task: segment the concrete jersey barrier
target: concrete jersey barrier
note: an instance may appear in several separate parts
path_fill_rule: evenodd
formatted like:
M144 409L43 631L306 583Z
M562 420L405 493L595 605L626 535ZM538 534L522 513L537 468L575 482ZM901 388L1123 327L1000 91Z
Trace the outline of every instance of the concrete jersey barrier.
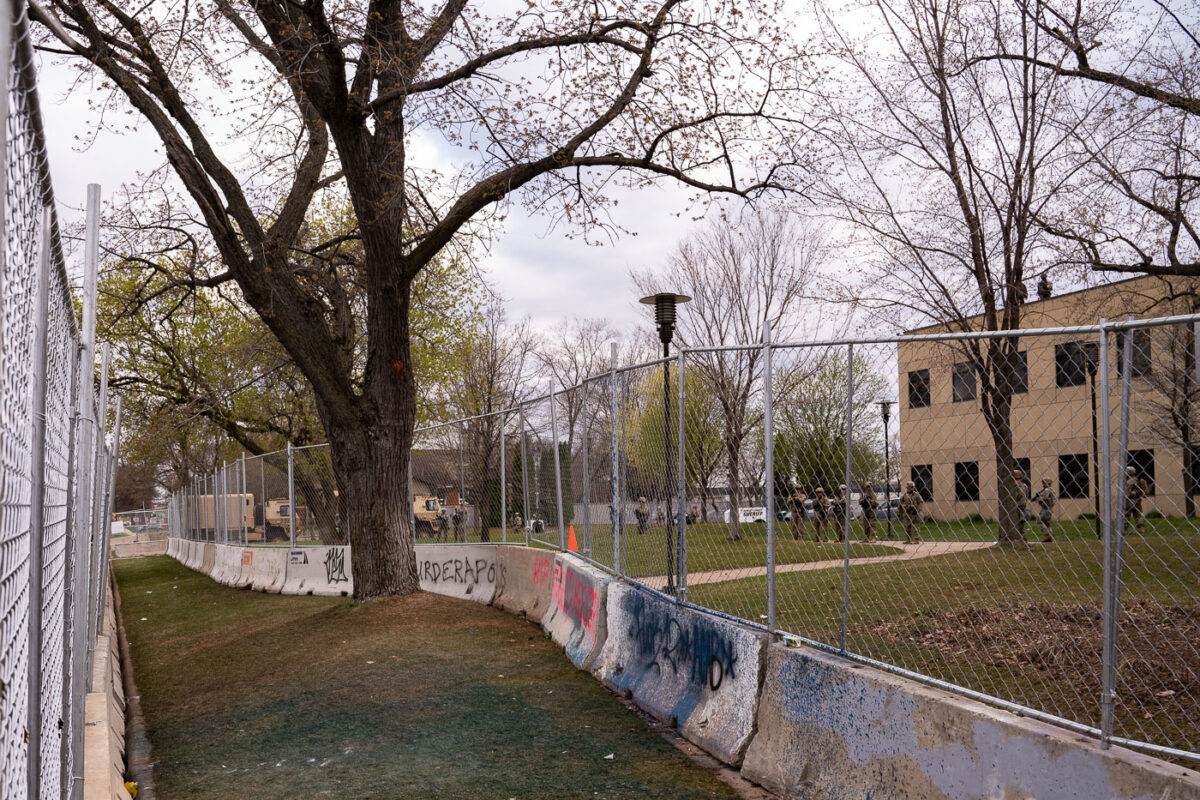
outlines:
M350 564L350 547L342 545L300 548L287 551L286 564L286 581L282 588L282 593L287 594L334 596L350 596L353 592Z
M615 582L608 587L607 617L608 637L592 671L604 684L619 692L628 692L636 704L660 720L676 726L683 736L730 766L740 765L754 732L760 678L765 659L766 634L674 603L648 591Z
M542 620L543 628L557 644L563 647L568 657L581 669L590 670L607 638L607 621L606 604L608 587L613 577L589 565L580 559L561 553L554 559L551 593L551 603Z
M556 554L550 551L520 546L505 546L497 548L497 567L496 588L493 604L506 611L524 616L531 621L540 624L551 602L551 592Z
M1200 800L1200 774L1117 747L1106 751L1094 740L811 649L770 646L755 734L741 770L745 777L784 797L868 797L878 800L909 798L1036 798L1048 800L1147 799Z
M497 575L497 545L417 545L415 549L418 575L422 590L486 604L491 603L495 594Z
M285 573L288 551L282 548L252 548L252 561L249 567L248 579L250 588L256 591L278 593L282 590L285 580Z
M216 549L215 543L204 543L200 545L201 550L199 570L210 576L214 567Z

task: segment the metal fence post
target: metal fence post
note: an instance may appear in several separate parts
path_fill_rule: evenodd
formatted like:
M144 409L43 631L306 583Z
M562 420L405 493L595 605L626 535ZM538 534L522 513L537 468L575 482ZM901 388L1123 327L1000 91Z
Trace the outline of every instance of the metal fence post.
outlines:
M847 386L846 409L846 440L844 482L846 486L843 502L843 525L844 551L842 585L842 603L840 633L840 650L846 652L846 647L849 601L850 543L850 519L851 515L850 502L853 484L852 477L853 407L854 383L854 347L852 343L847 345Z
M41 742L42 722L41 705L42 645L43 567L45 503L45 474L47 379L47 346L49 318L49 289L51 262L51 210L47 206L42 213L41 242L35 305L33 310L32 385L33 394L30 409L32 420L30 475L31 479L30 500L28 572L28 660L27 777L30 798L41 798Z
M295 503L294 480L294 453L292 444L289 440L287 444L288 499L289 505L289 521L290 533L289 540L291 549L296 549L296 526Z
M95 403L95 331L96 323L100 186L94 183L87 185L86 202L82 301L83 321L78 353L79 365L79 384L77 398L80 416L79 447L75 460L79 473L76 480L75 565L72 575L73 587L71 681L72 712L69 733L72 758L66 796L72 800L82 797L83 773L83 709L91 671L86 657L88 652L88 628L86 606L90 584L90 533L93 523L92 471L95 463L96 432Z
M1115 719L1116 673L1118 646L1120 603L1119 595L1121 560L1120 552L1125 518L1124 483L1118 485L1118 499L1115 531L1112 511L1111 446L1107 333L1102 320L1099 349L1102 410L1101 414L1103 451L1104 531L1103 638L1101 745L1103 749L1110 749ZM1118 481L1125 481L1125 466L1127 458L1133 330L1127 329L1124 333L1121 376L1121 416Z
M566 542L564 525L563 502L561 480L561 471L557 425L556 402L556 395L552 381L550 387L551 424L552 432L553 461L555 474L555 487L557 507L557 519L559 536L560 550L566 551Z
M243 545L248 545L248 527L246 518L247 492L247 485L246 464L245 451L241 455L241 467L240 474L241 478L240 493L238 500L239 517L241 522L242 541ZM251 504L251 514L253 509Z
M686 395L685 386L685 349L681 347L678 353L677 377L678 389L677 432L676 443L677 459L678 509L677 544L676 562L677 568L677 595L680 600L686 601L687 556L687 518L685 456L686 447L685 406Z
M500 518L502 538L502 543L507 543L507 494L506 471L506 439L505 435L506 415L503 411L499 413L499 431L500 467Z
M774 638L777 626L776 567L776 521L774 497L775 468L774 461L773 357L771 325L769 320L764 323L763 345L764 367L764 404L765 474L764 481L766 485L765 498L767 535L766 552L767 586L767 624L769 641Z
M521 463L522 497L524 525L523 530L525 545L529 545L529 522L531 510L529 500L529 491L528 478L529 466L527 458L526 425L523 405L518 407L520 434L519 438Z
M105 503L105 524L101 544L100 566L101 566L100 594L98 598L95 616L98 632L101 627L103 619L104 599L108 584L108 574L111 534L111 519L115 494L116 473L119 465L120 445L120 438L122 426L122 398L118 395L116 399L112 449L109 458L108 482Z
M584 540L582 546L584 554L590 557L592 553L591 508L592 495L589 446L590 432L590 425L587 418L587 384L580 390L583 394L582 413L584 417L584 425L582 446L583 474L584 478L583 501L585 512L583 518L583 536ZM573 498L570 499L573 507Z
M97 548L103 524L103 488L105 484L105 466L106 451L104 432L106 426L110 349L108 343L102 345L100 389L96 421L96 444L93 455L92 487L91 496L92 514L89 535L89 564L88 587L85 612L88 623L87 655L85 665L85 674L87 678L87 691L93 687L92 672L89 667L92 662L97 631L95 615L91 614L91 605L96 595L96 586L99 579L99 560Z
M459 436L459 446L458 451L459 459L459 479L458 514L459 523L455 531L455 540L458 541L459 529L463 531L464 541L467 522L465 515L465 470L464 447L465 430L464 424L460 422L458 426Z
M610 345L610 437L611 441L610 468L612 547L613 570L618 575L622 575L620 552L621 545L620 528L620 494L618 464L618 427L620 423L618 412L617 385L617 344L613 341Z
M624 543L627 533L627 510L625 500L626 494L629 490L628 469L628 427L626 418L622 414L620 421L619 476L620 480L621 500L619 509L620 517L619 534L621 541L620 553L621 561L617 570L619 575L627 574L627 548ZM629 406L629 372L623 376L621 384L622 410L627 410Z

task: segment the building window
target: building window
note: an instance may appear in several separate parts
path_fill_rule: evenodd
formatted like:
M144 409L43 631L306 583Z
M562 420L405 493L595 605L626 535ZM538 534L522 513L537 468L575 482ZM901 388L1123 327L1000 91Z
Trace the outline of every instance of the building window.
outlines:
M976 385L974 369L967 363L954 364L952 380L953 402L961 402L974 400L976 396Z
M957 501L978 501L980 495L978 466L978 462L957 462L955 466L955 496Z
M1151 372L1151 347L1150 334L1147 329L1138 329L1131 332L1132 336L1131 348L1132 354L1130 369L1131 378L1143 378L1149 376ZM1124 349L1126 332L1119 331L1116 339L1118 376L1123 375L1124 367Z
M1088 370L1087 365L1087 350L1084 342L1068 342L1055 346L1056 384L1059 388L1082 385L1086 382Z
M1147 488L1147 494L1152 497L1155 493L1154 451L1150 449L1130 450L1127 455L1127 466L1134 467L1135 475L1145 481Z
M1189 445L1188 449L1190 456L1190 484L1189 491L1190 495L1195 495L1200 494L1200 445Z
M908 403L910 408L921 408L930 406L930 374L928 369L924 369L908 372Z
M932 465L913 465L910 470L910 478L914 485L915 489L922 499L927 502L932 502L933 498L933 472Z
M1088 498L1090 493L1090 481L1088 467L1089 463L1088 454L1078 454L1060 455L1058 459L1058 472L1059 494L1061 498L1073 499Z
M1023 394L1028 392L1028 368L1027 355L1026 351L1020 351L1012 354L1012 365L1010 380L1011 394Z

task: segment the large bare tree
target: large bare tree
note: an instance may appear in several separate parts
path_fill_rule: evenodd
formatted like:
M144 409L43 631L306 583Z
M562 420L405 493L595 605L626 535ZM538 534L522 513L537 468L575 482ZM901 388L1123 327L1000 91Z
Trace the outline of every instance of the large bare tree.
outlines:
M1054 252L1038 219L1060 199L1080 165L1074 158L1072 127L1064 128L1056 115L1069 100L1075 113L1075 129L1087 122L1093 99L1067 95L1062 77L1019 60L982 60L975 57L1001 49L1043 59L1047 38L1015 8L972 0L864 0L824 8L823 24L827 45L840 56L846 80L863 91L852 92L836 81L829 86L827 129L845 164L828 197L839 216L861 234L870 268L864 279L849 282L852 297L881 318L899 325L934 324L952 332L1013 332L1009 336L961 341L954 359L967 363L977 383L977 401L989 430L995 452L1000 544L1023 544L1022 504L1012 473L1015 466L1011 415L1026 283L1053 264Z
M649 0L633 3L538 0L508 7L457 0L427 5L413 0L222 0L200 5L151 0L134 9L112 0L32 0L30 11L45 33L43 45L82 65L156 133L172 169L223 262L224 271L201 278L209 286L233 282L311 384L354 536L353 571L357 599L416 591L418 583L405 487L417 389L409 351L412 282L431 260L466 237L479 235L514 195L589 225L601 220L613 177L637 184L665 177L697 190L747 195L792 182L786 172L798 162L779 98L799 80L779 27L787 18L762 5ZM321 252L329 243L306 243L302 234L313 200L325 191L345 192L357 218L364 257L360 267L314 275L293 266L296 251ZM362 285L362 308L329 302L329 277ZM363 315L366 337L360 348L347 334L351 314Z
M1048 216L1041 222L1069 245L1067 260L1104 272L1137 272L1161 275L1200 276L1200 157L1194 145L1200 121L1200 5L1162 0L1106 0L1102 2L1067 0L1020 1L1015 7L1044 43L1038 53L1000 46L978 58L1015 62L1038 68L1082 86L1111 87L1106 115L1075 131L1080 160L1091 165L1075 191L1089 213L1079 214L1076 208Z

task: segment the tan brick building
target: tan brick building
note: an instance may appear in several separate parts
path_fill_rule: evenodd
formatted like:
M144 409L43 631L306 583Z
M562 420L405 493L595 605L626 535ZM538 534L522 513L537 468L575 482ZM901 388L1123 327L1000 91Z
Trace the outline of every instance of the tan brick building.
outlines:
M977 513L991 520L997 517L995 447L980 405L977 376L968 368L962 345L945 342L909 342L898 346L900 418L901 481L913 480L926 499L926 514L934 520L958 520ZM1094 510L1096 474L1093 458L1092 405L1094 380L1098 431L1101 402L1094 333L1022 337L1012 406L1013 452L1036 492L1042 478L1050 478L1060 501L1054 512L1057 519L1072 519ZM1200 396L1194 367L1195 326L1177 325L1134 332L1133 339L1129 459L1152 490L1145 507L1173 517L1185 514L1185 492L1196 494L1196 478L1200 476L1200 457L1192 458L1192 477L1184 476L1184 442L1200 442L1200 433L1189 430L1200 417ZM1021 329L1061 327L1197 312L1200 308L1196 280L1141 277L1025 303ZM1110 337L1110 406L1114 487L1123 485L1116 477L1120 415L1119 344L1124 336ZM936 326L908 332L912 334L938 333L946 328ZM967 323L977 330L978 316Z

